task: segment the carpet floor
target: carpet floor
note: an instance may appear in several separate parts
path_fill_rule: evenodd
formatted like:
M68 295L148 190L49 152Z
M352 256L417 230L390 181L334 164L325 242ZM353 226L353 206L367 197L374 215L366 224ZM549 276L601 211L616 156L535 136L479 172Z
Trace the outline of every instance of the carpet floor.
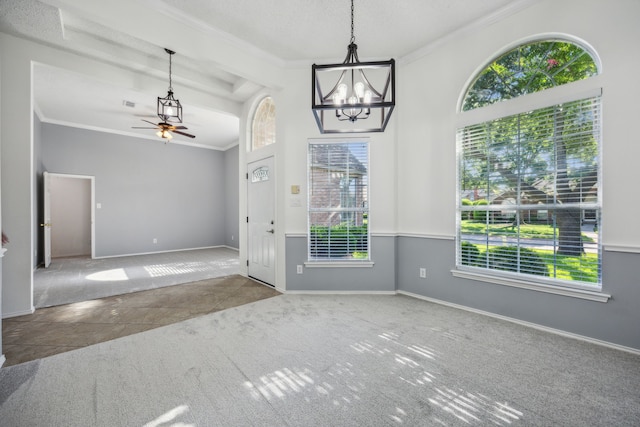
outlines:
M306 295L284 294L139 333L0 370L0 425L18 426L402 426L640 426L640 356L404 296L360 295Z
M38 309L32 314L2 320L2 334L3 352L6 358L5 366L18 364L152 329L188 319L278 295L278 291L248 278L237 275L227 277L202 280L195 282L62 305Z

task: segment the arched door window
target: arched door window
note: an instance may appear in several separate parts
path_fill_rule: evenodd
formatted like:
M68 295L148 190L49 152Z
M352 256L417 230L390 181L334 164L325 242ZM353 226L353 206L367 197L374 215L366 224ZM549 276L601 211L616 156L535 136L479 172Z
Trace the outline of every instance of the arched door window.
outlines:
M252 151L266 146L275 143L276 134L275 113L275 105L271 97L265 97L260 102L257 107L253 118L252 125L251 147Z

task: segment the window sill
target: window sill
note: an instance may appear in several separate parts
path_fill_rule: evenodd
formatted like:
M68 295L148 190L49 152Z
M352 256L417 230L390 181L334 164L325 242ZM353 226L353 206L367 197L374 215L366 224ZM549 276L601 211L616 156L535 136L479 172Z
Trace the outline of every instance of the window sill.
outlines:
M600 302L607 302L612 296L598 291L594 291L547 285L539 283L522 280L518 280L510 278L473 272L461 270L451 270L452 275L455 277L479 281L501 285L514 287L536 291L583 299Z
M370 268L374 266L374 261L337 261L333 262L329 261L307 261L303 264L308 268L354 268Z

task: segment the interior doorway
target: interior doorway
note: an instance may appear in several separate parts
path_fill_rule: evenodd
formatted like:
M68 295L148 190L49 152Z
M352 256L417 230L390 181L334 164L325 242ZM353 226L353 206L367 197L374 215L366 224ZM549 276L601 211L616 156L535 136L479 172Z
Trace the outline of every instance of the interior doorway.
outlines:
M44 236L44 267L48 268L53 258L82 257L95 258L95 223L94 196L95 181L93 176L87 176L63 174L44 172L44 197L43 216L44 220L42 224Z

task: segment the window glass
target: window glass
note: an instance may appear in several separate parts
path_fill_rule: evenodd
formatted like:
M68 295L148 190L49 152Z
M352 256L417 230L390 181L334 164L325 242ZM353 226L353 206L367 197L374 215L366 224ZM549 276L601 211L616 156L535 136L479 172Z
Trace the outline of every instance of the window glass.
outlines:
M368 146L368 142L310 142L308 154L308 180L309 184L308 215L308 259L319 261L369 260L369 251Z
M463 111L479 108L500 101L509 99L587 78L598 73L596 65L590 54L578 45L563 41L544 41L522 45L502 55L486 67L477 77L466 94L463 106Z
M252 126L252 151L266 146L275 143L276 132L275 115L275 105L271 97L265 97L259 104L254 115Z
M483 269L490 272L524 275L553 283L575 286L601 287L601 253L600 234L601 198L600 189L601 103L600 96L594 96L469 125L458 129L458 172L457 263L459 267ZM587 52L572 44L553 41L525 45L502 56L483 71L468 92L463 108L478 108L491 103L570 82L595 73L594 62ZM497 71L505 63L519 63L521 76L505 72L514 79L499 79ZM492 96L479 95L479 82L491 90ZM545 63L548 76L541 77L540 65ZM492 87L484 77L490 75L496 85ZM549 62L551 58L558 58L557 62Z

